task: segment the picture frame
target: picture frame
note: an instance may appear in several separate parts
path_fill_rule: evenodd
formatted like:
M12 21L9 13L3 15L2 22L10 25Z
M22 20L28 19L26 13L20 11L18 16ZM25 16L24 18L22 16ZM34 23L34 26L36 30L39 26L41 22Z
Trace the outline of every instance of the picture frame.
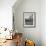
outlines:
M14 16L15 17L13 12L13 21L12 19L13 23L13 32L15 29L15 20Z
M23 27L30 28L35 28L36 26L36 12L23 12Z

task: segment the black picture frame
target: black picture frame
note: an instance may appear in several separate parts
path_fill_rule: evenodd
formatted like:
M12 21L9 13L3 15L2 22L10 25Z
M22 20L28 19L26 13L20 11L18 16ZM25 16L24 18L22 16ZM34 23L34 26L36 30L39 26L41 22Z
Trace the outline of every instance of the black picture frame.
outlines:
M36 26L36 12L23 12L23 27L30 28L35 28Z

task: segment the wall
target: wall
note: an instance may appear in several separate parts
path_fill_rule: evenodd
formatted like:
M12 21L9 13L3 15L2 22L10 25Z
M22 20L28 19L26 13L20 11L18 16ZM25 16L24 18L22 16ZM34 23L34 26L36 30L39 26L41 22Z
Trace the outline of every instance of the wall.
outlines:
M22 32L23 34L23 36L26 40L26 38L29 39L34 40L36 45L37 46L41 46L41 34L42 30L41 32L40 27L41 22L40 24L41 16L41 0L23 0L22 2L18 4L17 2L17 6L15 5L13 6L13 10L15 21L15 28L19 31L17 32ZM36 28L24 28L23 25L23 12L36 12Z
M0 27L8 27L6 28L12 29L12 7L16 1L17 0L0 0Z
M41 34L42 46L46 46L46 0L42 0L41 3L41 17L40 17L41 19L40 24L41 22L40 26L41 24L40 28Z

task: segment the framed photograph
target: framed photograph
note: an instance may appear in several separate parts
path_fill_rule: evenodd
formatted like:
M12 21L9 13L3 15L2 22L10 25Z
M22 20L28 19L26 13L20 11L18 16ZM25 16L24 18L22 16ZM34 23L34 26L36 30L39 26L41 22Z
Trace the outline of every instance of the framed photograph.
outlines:
M15 30L15 18L14 17L15 17L13 12L13 31Z
M36 27L36 12L24 12L23 15L23 25L24 27L28 27L32 28Z

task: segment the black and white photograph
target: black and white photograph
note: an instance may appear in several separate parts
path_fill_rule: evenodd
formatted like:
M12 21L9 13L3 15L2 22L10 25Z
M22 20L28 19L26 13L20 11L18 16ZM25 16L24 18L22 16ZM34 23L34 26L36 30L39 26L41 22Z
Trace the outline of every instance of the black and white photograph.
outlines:
M23 15L23 26L26 27L35 27L36 25L36 13L34 12L24 12Z

